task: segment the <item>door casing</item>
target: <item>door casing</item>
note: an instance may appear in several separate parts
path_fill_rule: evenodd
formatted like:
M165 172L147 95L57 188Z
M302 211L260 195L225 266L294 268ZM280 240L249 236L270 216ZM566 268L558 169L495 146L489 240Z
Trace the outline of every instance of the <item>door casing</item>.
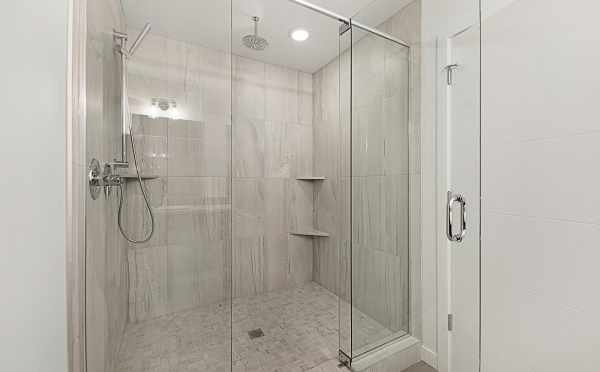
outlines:
M436 195L437 215L437 260L438 274L437 307L438 371L443 372L475 372L480 370L480 202L480 116L480 28L477 23L446 38L440 38L437 42L437 108L438 114L437 137L437 172L438 178ZM467 200L467 234L462 242L451 243L446 236L447 191L464 195ZM451 69L453 82L449 84L446 66L459 65ZM448 331L448 314L452 314L453 331ZM464 123L457 109L465 111L468 123ZM460 52L456 45L463 45Z

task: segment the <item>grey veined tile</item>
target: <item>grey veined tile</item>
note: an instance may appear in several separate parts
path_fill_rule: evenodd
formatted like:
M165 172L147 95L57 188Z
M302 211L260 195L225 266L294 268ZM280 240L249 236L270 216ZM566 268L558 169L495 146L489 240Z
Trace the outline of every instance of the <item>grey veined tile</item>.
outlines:
M269 121L279 121L287 123L298 123L298 105L299 101L298 88L298 72L294 70L282 67L266 64L266 76L265 89L266 99L265 105L266 113L266 119Z
M134 323L156 317L167 313L167 247L165 245L146 248L130 248L129 253L130 291L129 298L129 321Z
M290 126L283 123L283 121L267 121L264 125L264 176L268 178L289 178L291 173L292 159L294 152L289 148L288 139L291 134Z
M229 162L228 127L218 122L175 121L170 119L169 126L168 152L169 176L207 176L214 177L219 176L224 177L229 174Z
M233 130L233 171L234 177L263 177L265 173L265 123L262 119L252 119L246 116L235 114L234 118L232 132Z

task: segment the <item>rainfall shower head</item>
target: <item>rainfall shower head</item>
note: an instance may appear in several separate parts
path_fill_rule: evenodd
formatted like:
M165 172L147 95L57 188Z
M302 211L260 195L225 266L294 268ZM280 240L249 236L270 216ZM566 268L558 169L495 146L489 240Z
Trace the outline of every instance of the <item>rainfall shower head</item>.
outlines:
M143 40L151 30L151 25L150 23L146 23L143 29L133 43L131 47L128 52L129 56L132 56L141 44Z
M254 34L243 36L242 40L245 46L253 50L262 51L268 47L268 42L265 38L258 36L258 27L259 17L255 16L252 19L254 23Z

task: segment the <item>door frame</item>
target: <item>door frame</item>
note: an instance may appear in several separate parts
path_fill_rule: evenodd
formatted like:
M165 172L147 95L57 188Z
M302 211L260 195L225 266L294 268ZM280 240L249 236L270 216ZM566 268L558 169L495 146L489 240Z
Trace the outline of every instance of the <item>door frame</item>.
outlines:
M87 193L86 136L86 51L87 29L87 0L68 0L68 30L67 34L68 52L66 82L66 151L65 166L66 170L65 189L66 226L65 237L66 261L67 329L68 371L73 372L86 372L85 319L85 204Z
M435 42L436 53L435 57L436 133L436 185L435 202L436 208L437 294L437 323L436 327L437 339L437 368L439 372L449 372L451 356L449 332L448 328L449 320L448 316L451 312L450 303L451 282L449 273L451 264L449 251L451 244L448 240L445 233L446 223L447 193L449 189L449 165L448 161L449 141L448 131L449 89L446 67L451 63L451 50L449 46L454 37L474 27L480 27L479 21L445 37L438 37ZM481 262L479 268L479 370L481 370ZM481 130L481 57L480 53L479 108L479 125ZM481 255L481 210L478 221L471 221L479 225L479 234L478 238L480 255ZM481 140L479 146L479 190L481 198ZM480 28L479 47L481 54L481 28ZM482 203L479 201L479 209Z

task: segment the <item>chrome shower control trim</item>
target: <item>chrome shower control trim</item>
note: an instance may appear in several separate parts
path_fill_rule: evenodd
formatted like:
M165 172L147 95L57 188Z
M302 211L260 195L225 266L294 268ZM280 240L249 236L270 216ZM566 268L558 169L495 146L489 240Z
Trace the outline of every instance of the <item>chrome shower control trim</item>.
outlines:
M106 163L102 168L98 159L92 159L88 169L88 178L90 194L93 200L97 199L103 189L107 198L110 196L110 191L112 187L118 187L122 185L123 181L121 176L114 171L115 164L110 162Z
M106 198L109 198L113 187L120 187L123 182L121 176L116 173L115 169L118 165L122 167L121 162L107 162L104 166L104 170L102 178L103 185Z
M103 185L102 174L102 169L98 160L94 158L90 162L88 169L88 179L90 195L93 200L96 200L100 194Z

